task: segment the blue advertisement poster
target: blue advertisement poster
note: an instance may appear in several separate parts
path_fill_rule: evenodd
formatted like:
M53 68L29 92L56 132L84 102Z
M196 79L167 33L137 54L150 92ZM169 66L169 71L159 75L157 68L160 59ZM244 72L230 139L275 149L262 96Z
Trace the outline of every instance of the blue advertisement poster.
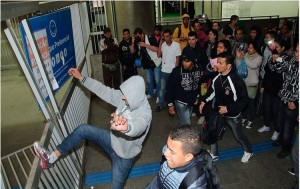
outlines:
M28 23L31 29L40 53L43 62L45 66L46 71L48 75L53 89L55 93L62 87L69 78L68 70L72 67L76 67L76 62L74 44L72 28L71 13L70 9L66 9L58 11L49 14L38 16L28 19ZM20 23L23 43L25 47L25 54L27 59L29 63L36 81L44 98L48 101L49 99L47 92L35 59L29 43L25 33L24 29Z

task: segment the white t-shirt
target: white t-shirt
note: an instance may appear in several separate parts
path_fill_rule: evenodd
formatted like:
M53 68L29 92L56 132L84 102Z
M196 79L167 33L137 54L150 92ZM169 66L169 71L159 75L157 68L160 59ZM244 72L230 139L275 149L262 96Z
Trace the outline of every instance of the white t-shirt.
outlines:
M181 55L181 51L180 44L177 42L173 41L171 45L169 47L166 43L166 42L163 43L161 48L162 50L162 67L161 71L165 73L171 73L174 67L175 67L176 61L176 56L180 56Z

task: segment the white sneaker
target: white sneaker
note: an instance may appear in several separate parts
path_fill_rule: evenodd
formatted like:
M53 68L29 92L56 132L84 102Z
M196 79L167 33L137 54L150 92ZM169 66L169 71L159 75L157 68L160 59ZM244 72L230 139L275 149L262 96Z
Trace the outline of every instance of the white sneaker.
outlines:
M243 156L241 160L242 163L248 163L250 158L251 158L252 155L253 157L253 153L249 153L245 151Z
M257 131L260 133L264 132L268 132L270 129L271 128L264 125L262 126L264 127L259 128Z
M191 115L192 117L196 116L196 113L193 112Z
M212 161L218 161L219 160L218 156L214 156L211 152L210 154L210 150L207 150L212 158Z
M157 96L156 100L156 104L160 103L159 102L159 98Z
M276 131L274 131L273 136L272 134L271 140L276 141L279 137L279 135L280 133Z
M148 94L147 96L147 100L148 99L152 98L152 96Z
M219 160L218 156L214 156L213 154L210 154L212 158L212 161L218 161Z
M203 116L201 116L198 121L197 123L199 124L203 124L203 123L205 119L205 117Z

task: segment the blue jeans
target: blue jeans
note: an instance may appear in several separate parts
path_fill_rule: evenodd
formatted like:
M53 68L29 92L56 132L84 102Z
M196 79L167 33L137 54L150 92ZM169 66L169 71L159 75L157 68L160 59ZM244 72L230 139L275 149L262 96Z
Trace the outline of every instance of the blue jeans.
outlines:
M166 88L167 84L170 74L170 73L161 72L160 87L159 95L158 98L159 96L159 101L158 106L161 106L162 108L163 104L163 103L165 99Z
M156 67L157 68L145 69L146 73L148 88L148 95L153 96L154 88L154 81L155 79L156 86L156 90L157 92L160 91L160 79L161 67L161 63L160 66Z
M246 152L251 153L252 153L251 145L248 139L244 133L243 134L242 121L242 117L240 114L237 118L224 117L225 123L226 124L230 127L233 133L235 138L242 146ZM218 147L217 143L210 145L211 149L211 153L216 156L218 156Z
M193 107L194 106L190 106L182 104L177 101L175 101L175 106L178 117L180 122L180 126L182 125L191 124L191 122L190 118L192 113Z
M61 144L57 146L57 150L63 155L67 154L70 151L79 144L83 139L91 141L97 145L107 153L110 157L112 161L112 184L111 189L122 189L126 181L128 175L131 169L134 159L134 158L129 159L125 159L118 156L112 148L111 145L111 141L110 132L107 130L99 128L87 124L83 124L76 128L68 137L63 140Z

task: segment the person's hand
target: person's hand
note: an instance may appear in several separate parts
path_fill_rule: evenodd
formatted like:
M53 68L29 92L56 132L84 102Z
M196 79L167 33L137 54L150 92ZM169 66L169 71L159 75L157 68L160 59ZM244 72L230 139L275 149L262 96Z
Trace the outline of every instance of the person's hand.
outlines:
M113 113L111 114L112 118L110 122L111 126L111 129L119 131L127 131L128 129L128 120L124 117L122 115L118 115L115 113Z
M137 44L141 47L146 47L146 46L145 42L140 42Z
M186 37L182 37L181 36L180 41L184 42L188 40L187 39Z
M221 115L227 113L228 111L227 112L227 107L225 106L219 106L219 112Z
M260 88L260 93L263 94L264 92L264 88Z
M74 77L80 80L83 78L83 77L80 72L77 68L70 68L68 71L68 73L69 75Z
M296 109L296 107L294 103L295 102L290 102L288 103L288 107L291 111L292 110Z
M207 83L202 83L201 86L201 88L206 88L207 90Z
M203 110L203 109L205 105L204 101L203 103L202 101L199 107L199 111L201 115Z
M172 116L176 115L175 114L175 107L173 106L169 106L169 114Z

